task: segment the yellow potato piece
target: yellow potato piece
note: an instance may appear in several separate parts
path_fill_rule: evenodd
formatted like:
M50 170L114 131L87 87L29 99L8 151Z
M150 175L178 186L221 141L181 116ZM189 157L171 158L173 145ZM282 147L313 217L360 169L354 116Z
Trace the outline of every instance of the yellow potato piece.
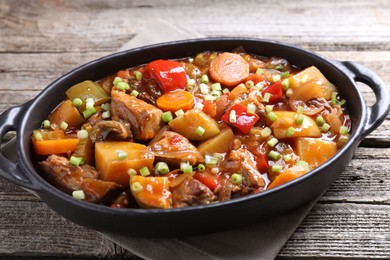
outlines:
M198 109L191 109L186 112L183 116L177 117L169 122L169 126L176 132L182 135L188 139L191 140L203 141L213 137L219 134L220 130L217 122L202 111ZM202 127L205 131L202 135L197 135L196 131L198 127Z
M311 168L315 168L330 159L337 151L337 145L334 141L329 141L313 138L297 138L295 142L294 148L295 152L299 155L301 160L305 161L309 164Z
M295 120L297 113L288 111L276 111L274 112L277 116L277 120L272 123L271 127L276 138L281 139L285 138L298 137L320 137L322 133L320 129L316 123L313 119L307 116L302 114L303 118L303 123L299 125L295 124ZM290 126L295 128L295 133L291 136L287 136L287 130Z
M154 160L154 154L144 145L136 143L126 142L104 142L95 144L95 155L96 167L100 174L100 178L105 181L112 181L127 187L129 184L129 176L127 172L130 168L138 171L142 167L146 166L150 169L152 169ZM127 158L121 159L118 158L118 152L123 152L127 153Z
M225 153L229 151L230 149L230 144L233 140L234 138L234 134L231 128L225 128L216 136L207 140L202 142L197 148L198 150L202 155L216 153Z

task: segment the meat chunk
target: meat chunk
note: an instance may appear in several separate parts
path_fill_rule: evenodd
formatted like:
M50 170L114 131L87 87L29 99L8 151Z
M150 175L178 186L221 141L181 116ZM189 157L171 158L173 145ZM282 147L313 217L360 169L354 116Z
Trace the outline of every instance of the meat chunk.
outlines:
M147 103L137 98L120 91L113 90L111 93L112 97L111 104L111 109L112 119L118 121L122 121L129 122L131 126L131 130L135 138L141 140L147 140L151 139L158 133L160 129L163 125L163 122L161 117L162 111L154 106Z
M107 120L109 121L101 121L97 123L92 127L90 137L93 143L94 142L100 142L105 140L109 137L110 139L119 140L125 140L132 137L132 132L131 134L130 126L128 123L124 123L117 121Z
M194 205L211 204L216 198L212 191L205 185L199 181L191 177L189 177L172 190L172 202L174 208L183 207Z
M229 155L229 158L225 166L226 168L235 172L241 173L243 176L243 184L248 187L254 189L258 190L264 188L265 184L265 180L263 178L261 174L257 169L253 156L246 148L241 148L237 150L232 150Z
M44 161L39 163L42 169L45 173L52 180L63 190L69 192L77 190L83 190L86 196L85 200L88 201L95 202L100 201L109 191L120 188L121 186L113 182L102 181L97 179L99 174L93 167L89 165L75 166L71 165L68 158L56 155L51 155Z
M182 162L188 161L192 165L196 164L200 160L202 160L202 156L195 146L190 143L188 139L181 135L177 133L170 131L165 131L157 140L153 140L153 143L150 145L151 149L154 153L157 160L164 161L168 163L178 165Z

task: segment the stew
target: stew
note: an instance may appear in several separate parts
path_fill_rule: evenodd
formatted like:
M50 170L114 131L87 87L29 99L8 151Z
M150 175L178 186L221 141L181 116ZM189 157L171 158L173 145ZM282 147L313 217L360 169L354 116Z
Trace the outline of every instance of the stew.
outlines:
M33 131L32 140L38 168L43 176L60 189L78 199L112 207L173 208L214 203L224 201L274 188L301 176L325 162L335 154L349 139L351 122L345 107L346 102L339 94L336 87L314 66L302 69L298 68L284 58L252 55L238 49L232 52L203 52L191 57L175 60L155 60L145 65L124 69L95 82L88 80L70 87L66 92L67 98L52 111L40 128Z

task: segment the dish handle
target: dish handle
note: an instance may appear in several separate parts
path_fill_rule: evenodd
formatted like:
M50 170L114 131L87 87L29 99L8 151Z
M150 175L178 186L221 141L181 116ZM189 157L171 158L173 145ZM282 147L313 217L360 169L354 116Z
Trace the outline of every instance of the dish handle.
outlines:
M365 126L361 137L363 138L373 131L375 129L384 121L388 114L390 110L390 93L388 88L375 72L360 64L354 62L348 61L341 62L348 70L352 75L352 77L355 81L364 83L373 90L376 100L375 104L367 108L367 121Z
M1 151L0 154L0 176L16 184L31 190L37 191L40 190L39 186L36 181L32 179L27 177L19 167L19 160L13 161L5 157ZM16 106L8 109L0 115L0 139L1 141L7 132L14 131L18 132L19 127L20 117L23 114L25 107L29 105L29 103L20 106ZM15 148L18 150L18 147ZM19 154L19 151L16 152ZM20 158L20 156L17 157Z

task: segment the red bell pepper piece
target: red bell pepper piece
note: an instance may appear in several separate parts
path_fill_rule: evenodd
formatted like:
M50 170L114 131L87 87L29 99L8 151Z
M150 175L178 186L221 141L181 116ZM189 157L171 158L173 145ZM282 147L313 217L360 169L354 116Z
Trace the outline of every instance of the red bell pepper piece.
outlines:
M185 89L187 82L186 74L184 69L182 65L178 62L171 60L157 60L147 64L146 67L147 74L151 77L156 80L163 92L167 92L172 91L178 89Z
M259 117L257 114L248 113L247 111L247 107L241 104L235 104L223 115L221 119L226 123L232 125L236 127L244 133L249 133L250 130L255 124L258 121ZM236 110L236 122L234 123L230 122L230 114L232 110Z
M213 191L219 186L221 181L220 180L218 175L214 175L206 171L204 172L196 172L193 177L204 184Z
M282 80L279 81L267 87L261 92L264 97L265 92L266 93L270 93L271 95L268 103L275 103L279 101L282 97L283 96L282 85Z
M256 163L257 169L261 172L267 171L268 169L268 162L266 156L267 155L261 154L260 154L256 156Z

